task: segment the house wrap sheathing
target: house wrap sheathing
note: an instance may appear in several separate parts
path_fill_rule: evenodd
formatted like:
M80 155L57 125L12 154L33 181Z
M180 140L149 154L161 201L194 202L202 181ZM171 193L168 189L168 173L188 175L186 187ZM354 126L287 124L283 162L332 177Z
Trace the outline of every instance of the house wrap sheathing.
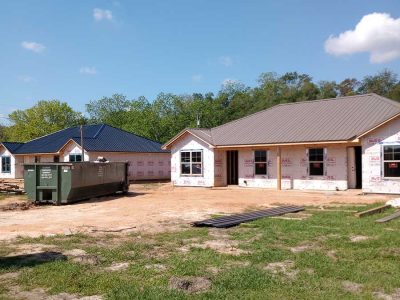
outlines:
M179 186L199 186L208 187L234 185L245 187L311 190L345 190L351 188L359 188L368 193L400 193L400 103L372 94L279 105L235 121L211 129L191 128L185 129L162 147L171 150L171 179L173 184Z
M23 165L38 162L44 163L65 162L96 161L100 156L109 161L123 161L129 162L129 168L128 172L130 180L162 180L170 178L170 169L171 159L170 152L161 149L161 144L143 137L134 134L105 124L98 125L89 125L83 126L82 130L84 157L82 157L81 132L79 126L69 128L47 135L25 143L18 143L4 142L0 143L0 179L16 179L23 178L24 169Z

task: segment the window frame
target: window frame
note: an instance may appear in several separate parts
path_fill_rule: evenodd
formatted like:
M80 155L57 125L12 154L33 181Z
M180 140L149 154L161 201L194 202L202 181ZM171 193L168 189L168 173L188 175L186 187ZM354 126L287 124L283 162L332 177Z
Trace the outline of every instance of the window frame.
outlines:
M5 156L1 156L1 173L6 174L10 174L11 172L11 156L7 155L3 155ZM8 164L3 162L6 158L7 159L9 160ZM5 166L8 166L8 170L5 170Z
M386 144L382 145L381 150L381 155L382 159L381 168L382 178L386 179L399 180L400 180L400 176L394 176L396 177L390 176L386 176L385 173L385 161L386 163L389 162L396 163L400 164L400 160L389 160L385 159L385 147L391 147L395 146L400 147L400 144L396 143L392 144Z
M79 154L71 153L69 155L69 162L77 162L82 162L82 154L78 153ZM78 161L76 159L76 158L78 155L81 159ZM71 160L71 157L75 157L74 160Z
M316 147L312 147L314 148L308 148L307 151L308 169L308 176L311 177L324 177L326 174L326 148ZM315 150L317 149L322 149L322 160L320 161L314 160L310 160L310 150ZM311 163L322 163L322 174L320 175L312 175L311 172Z
M179 161L180 175L182 177L203 177L204 170L203 169L204 161L203 150L201 149L195 150L197 149L192 149L188 150L181 150L180 153ZM199 164L202 166L200 167L201 173L199 174L194 174L193 171L193 167L192 169L193 164ZM196 152L200 152L200 162L193 162L193 153L195 153ZM189 162L182 162L182 153L190 153L189 156ZM183 173L182 170L182 165L185 164L189 164L189 167L190 173Z
M264 149L259 149L261 150L255 150L253 151L254 165L254 176L268 176L268 150ZM262 161L257 162L256 159L256 152L258 152L261 151L265 152L265 161L266 162ZM265 164L265 174L257 174L256 169L257 171L256 164Z

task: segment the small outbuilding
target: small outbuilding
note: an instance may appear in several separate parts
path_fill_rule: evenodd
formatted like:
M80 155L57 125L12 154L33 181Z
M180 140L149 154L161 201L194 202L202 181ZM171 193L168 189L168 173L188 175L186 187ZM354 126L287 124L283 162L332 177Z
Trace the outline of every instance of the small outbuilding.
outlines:
M82 137L80 126L68 128L33 140L25 143L4 142L0 143L0 150L1 166L0 179L16 179L23 178L24 164L37 163L95 161L100 157L110 161L125 161L129 162L129 180L161 180L170 178L170 151L161 149L161 144L138 135L104 124L99 125L87 125L82 127ZM84 157L82 157L82 142L83 140Z
M369 193L400 193L400 103L388 99L375 94L352 96L276 105L270 108L214 128L188 128L182 131L162 147L171 151L171 179L173 184L179 186L200 186L207 187L233 185L249 187L287 189L330 190L360 189Z

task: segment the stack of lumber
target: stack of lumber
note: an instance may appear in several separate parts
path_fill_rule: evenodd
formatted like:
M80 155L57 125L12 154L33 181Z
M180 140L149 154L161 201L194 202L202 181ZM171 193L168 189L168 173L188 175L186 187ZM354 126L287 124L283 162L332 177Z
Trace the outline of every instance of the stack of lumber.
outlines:
M11 193L20 194L24 193L24 181L19 179L1 179L0 182L0 192L3 193Z

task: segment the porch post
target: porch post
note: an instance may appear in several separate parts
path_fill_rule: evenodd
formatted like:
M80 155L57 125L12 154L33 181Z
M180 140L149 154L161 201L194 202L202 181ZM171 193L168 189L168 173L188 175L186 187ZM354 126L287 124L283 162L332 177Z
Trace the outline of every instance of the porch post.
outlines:
M281 158L281 148L279 147L277 147L277 190L281 190Z

